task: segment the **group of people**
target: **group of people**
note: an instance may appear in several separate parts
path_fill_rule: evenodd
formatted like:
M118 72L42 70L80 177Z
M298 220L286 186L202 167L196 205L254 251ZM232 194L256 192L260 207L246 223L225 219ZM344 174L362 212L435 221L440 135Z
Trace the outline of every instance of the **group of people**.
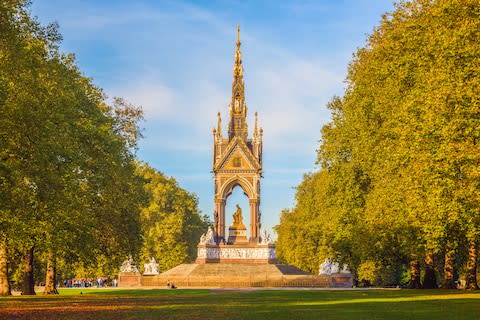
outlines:
M80 288L95 287L99 288L106 287L117 287L118 285L118 280L116 279L110 280L104 277L100 277L96 279L94 278L83 278L65 279L63 282L63 287L68 288Z

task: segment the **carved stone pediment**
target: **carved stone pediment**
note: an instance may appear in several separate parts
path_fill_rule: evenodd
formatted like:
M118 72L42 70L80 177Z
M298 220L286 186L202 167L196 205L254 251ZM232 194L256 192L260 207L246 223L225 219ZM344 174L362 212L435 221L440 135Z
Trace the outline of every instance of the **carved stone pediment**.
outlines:
M239 137L234 137L230 142L218 161L214 165L214 172L222 170L261 170L261 165L257 159L253 155L251 151L243 140Z

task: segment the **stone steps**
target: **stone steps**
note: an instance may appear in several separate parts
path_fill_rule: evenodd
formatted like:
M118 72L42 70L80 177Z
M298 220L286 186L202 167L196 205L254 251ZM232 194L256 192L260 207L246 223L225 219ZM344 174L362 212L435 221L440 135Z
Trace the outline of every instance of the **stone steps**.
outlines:
M162 275L169 276L169 275L173 276L180 275L187 276L195 269L197 265L195 264L182 264L162 273Z
M329 276L315 276L307 273L292 266L279 264L255 264L223 263L208 263L206 264L183 264L169 270L157 276L143 276L141 285L145 287L165 287L167 283L174 283L178 287L208 287L212 288L219 287L226 288L249 287L328 287L332 285Z
M265 276L278 277L286 275L310 275L306 272L289 265L281 264L238 264L216 263L210 263L208 264L182 264L163 273L162 276L179 276L202 277L220 277L224 276L231 277L260 277Z

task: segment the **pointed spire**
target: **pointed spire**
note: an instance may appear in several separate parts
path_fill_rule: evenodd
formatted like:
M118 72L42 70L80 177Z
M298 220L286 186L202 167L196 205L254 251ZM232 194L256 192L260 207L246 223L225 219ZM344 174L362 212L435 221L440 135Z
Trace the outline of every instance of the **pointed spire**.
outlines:
M241 57L241 53L240 46L241 48L240 35L240 27L241 26L237 25L237 36L236 43L235 58L234 69L233 67L234 83L236 79L237 80L242 80L243 83L243 69Z
M258 114L259 113L255 112L254 123L254 129L253 136L255 140L258 136Z
M237 24L237 30L235 55L233 71L232 96L230 106L230 120L228 132L230 140L235 136L239 136L246 140L247 139L248 131L246 120L247 107L245 101L244 88L243 69L241 52L240 48L241 44L240 39L240 26Z
M221 116L220 112L218 112L217 117L218 117L217 124L217 132L220 137L222 135L221 128Z

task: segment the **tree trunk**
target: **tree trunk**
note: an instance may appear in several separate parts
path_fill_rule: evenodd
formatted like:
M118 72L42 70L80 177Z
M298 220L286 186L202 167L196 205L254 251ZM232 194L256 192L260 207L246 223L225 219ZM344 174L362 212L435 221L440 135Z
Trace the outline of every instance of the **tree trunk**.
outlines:
M23 267L24 275L23 280L22 295L35 295L34 284L33 264L34 254L34 247L32 247L28 249L27 248L23 263Z
M455 249L452 248L452 244L448 241L446 248L445 254L444 271L444 283L442 287L442 288L447 289L456 289L456 285L454 281L455 263Z
M425 289L433 289L438 288L436 277L434 264L433 253L427 253L425 257L425 274L422 288Z
M57 294L58 294L58 291L56 287L56 257L53 250L49 250L48 252L47 265L47 271L46 271L44 295Z
M412 259L409 264L409 268L410 278L408 285L409 290L410 289L420 289L421 287L420 274L420 263L417 258L412 258Z
M11 290L9 282L8 271L8 251L6 235L1 233L0 238L0 296L4 296L11 295Z
M472 238L469 242L469 247L467 267L466 284L466 289L471 290L478 290L479 288L477 282L477 259L478 255L477 248L477 244L475 240Z

